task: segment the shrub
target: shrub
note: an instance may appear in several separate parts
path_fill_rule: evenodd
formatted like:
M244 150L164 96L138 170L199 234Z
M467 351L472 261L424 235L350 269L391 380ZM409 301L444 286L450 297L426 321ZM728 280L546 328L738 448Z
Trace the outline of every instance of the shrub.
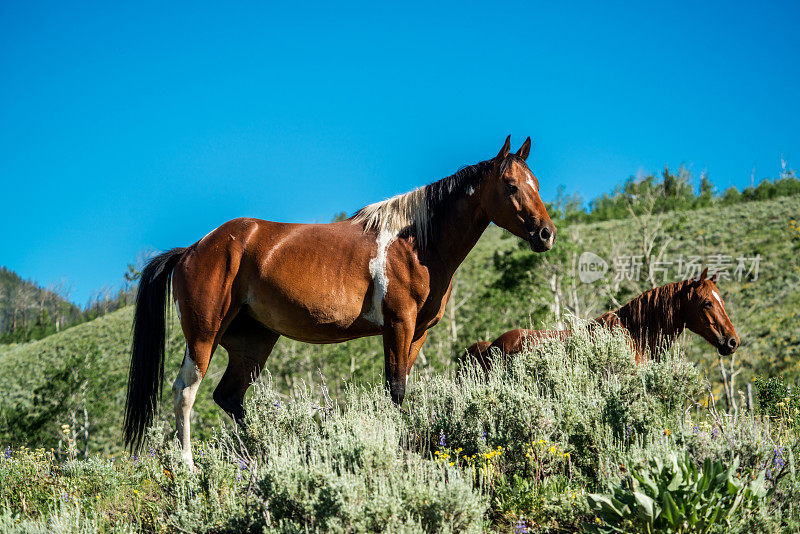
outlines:
M758 392L758 398L759 408L761 412L772 417L781 418L791 425L800 426L800 389L797 387L792 387L779 377L755 377L754 382Z

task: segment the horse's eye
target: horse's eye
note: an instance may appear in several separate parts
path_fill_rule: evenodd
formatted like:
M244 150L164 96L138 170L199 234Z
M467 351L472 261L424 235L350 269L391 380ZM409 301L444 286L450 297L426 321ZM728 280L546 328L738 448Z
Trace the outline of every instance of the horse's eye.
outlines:
M713 305L714 304L710 301L706 301L703 303L703 307L706 308L711 308Z
M515 194L518 190L517 186L516 186L512 184L506 184L506 189L508 194L511 195Z

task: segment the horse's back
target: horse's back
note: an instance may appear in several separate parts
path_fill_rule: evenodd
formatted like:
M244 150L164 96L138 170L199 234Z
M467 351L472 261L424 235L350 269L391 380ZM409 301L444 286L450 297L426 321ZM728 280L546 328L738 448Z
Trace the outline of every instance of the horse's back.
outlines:
M558 337L559 331L534 330L528 329L514 329L504 333L495 340L492 344L492 348L497 348L503 353L509 355L521 352L527 347L535 345L543 339Z
M228 293L231 305L246 307L247 313L272 331L306 342L331 342L380 333L380 327L366 319L371 281L368 260L375 255L375 240L349 221L327 224L305 224L285 223L249 218L241 218L226 222L193 245L181 265L182 272L176 273L176 278L190 280L212 299L215 293Z

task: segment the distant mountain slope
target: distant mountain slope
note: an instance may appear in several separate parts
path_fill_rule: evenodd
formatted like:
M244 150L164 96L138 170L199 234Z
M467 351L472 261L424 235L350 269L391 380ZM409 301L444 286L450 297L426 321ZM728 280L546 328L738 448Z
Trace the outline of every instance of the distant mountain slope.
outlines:
M432 329L412 375L442 372L453 367L456 356L476 339L488 339L512 327L547 327L556 324L555 310L592 318L649 287L646 280L615 279L641 250L643 237L650 237L656 251L663 249L662 264L668 262L665 281L678 279L678 265L699 257L700 263L729 258L731 275L738 258L760 258L758 275L719 282L723 299L743 342L735 358L742 371L739 388L756 373L799 377L800 303L800 195L778 199L660 215L649 219L624 219L591 224L559 225L557 246L546 254L532 254L525 245L496 227L490 227L457 273L452 300L441 323ZM36 342L0 348L0 444L23 441L31 445L56 446L61 423L82 427L84 417L88 418L91 449L112 452L119 449L133 308L129 307ZM305 382L320 382L319 369L333 394L339 392L345 380L371 380L380 377L383 362L381 338L368 338L335 345L308 345L281 338L266 366L281 391ZM212 431L222 414L210 398L226 363L225 352L219 349L198 394L193 435L200 438ZM182 337L174 316L168 346L163 412L165 420L172 424L170 386L180 364L183 348ZM719 381L716 350L693 334L684 336L689 358L705 370L713 384ZM598 281L582 284L577 273L582 252L592 252L608 263L608 272Z
M90 422L89 429L90 440L95 450L118 451L129 359L128 355L133 308L130 306L38 341L0 348L0 390L5 392L0 399L0 443L16 442L18 436L26 436L25 441L54 447L58 440L62 423L83 427L85 409ZM180 365L182 337L177 323L173 321L169 344L171 357L167 361L168 374ZM224 356L216 359L218 365ZM168 410L172 402L165 403Z
M81 317L80 309L57 293L53 288L44 288L31 281L24 280L14 272L0 265L0 342L23 341L38 339L72 324Z

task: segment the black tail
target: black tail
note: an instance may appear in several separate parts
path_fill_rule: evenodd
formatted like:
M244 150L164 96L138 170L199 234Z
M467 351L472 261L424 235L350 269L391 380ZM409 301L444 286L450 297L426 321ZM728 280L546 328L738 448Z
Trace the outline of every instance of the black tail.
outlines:
M172 270L187 248L175 248L152 259L142 271L137 294L131 353L131 360L125 411L124 432L124 442L133 452L140 448L145 431L152 422L161 392L164 372L165 343L166 333L166 315Z

